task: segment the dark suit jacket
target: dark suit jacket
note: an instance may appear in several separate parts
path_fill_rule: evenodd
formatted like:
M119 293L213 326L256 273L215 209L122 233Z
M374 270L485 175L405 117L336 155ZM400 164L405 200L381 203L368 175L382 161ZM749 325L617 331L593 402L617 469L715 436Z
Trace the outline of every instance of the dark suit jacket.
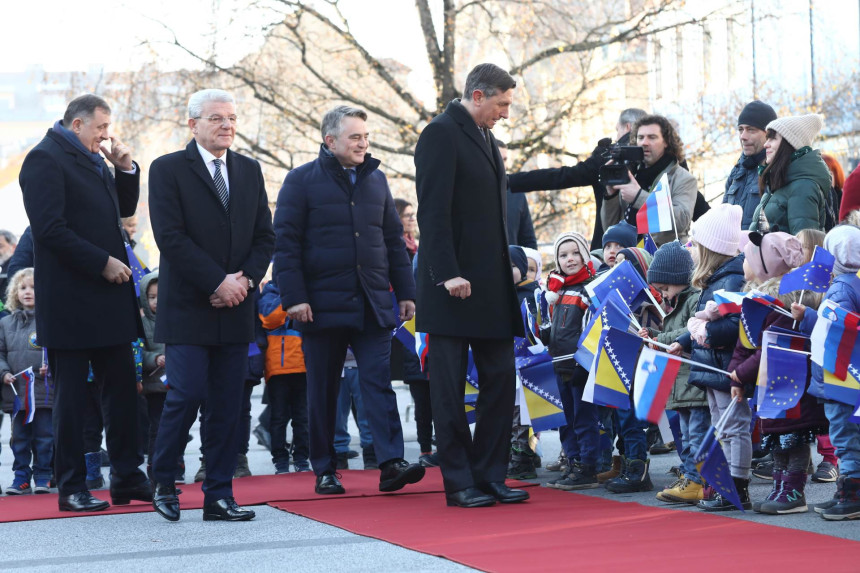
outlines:
M520 193L513 193L508 188L507 199L507 227L509 244L536 249L538 246L533 224L526 196Z
M212 178L193 139L185 149L156 159L151 166L149 184L150 217L156 242L160 250L158 305L155 333L155 341L174 344L209 345L248 343L254 340L254 301L251 295L235 308L214 309L208 299L228 274L241 270L257 284L266 272L273 250L274 236L262 172L256 161L228 150L226 154L230 199L229 216L221 204Z
M310 303L314 321L296 326L307 332L328 328L351 328L360 330L365 327L367 301L379 327L393 328L396 324L390 285L398 300L415 300L415 286L410 262L402 236L403 231L385 175L378 169L380 161L366 154L364 162L356 168L356 184L352 184L337 159L321 147L319 158L288 172L279 195L275 218L277 245L275 260L275 274L284 309L303 303Z
M111 346L136 340L143 333L133 284L129 282L119 285L107 281L101 274L110 255L128 265L119 218L134 215L139 197L140 168L132 175L117 171L115 180L104 161L101 175L93 163L81 151L50 128L45 137L27 156L21 169L19 179L34 241L35 261L36 321L39 345L54 349L79 349Z
M505 220L507 185L505 169L494 138L491 133L489 145L466 109L456 99L423 130L416 148L415 159L418 202L418 221L421 232L420 254L418 258L416 328L422 332L460 337L503 338L523 335L523 326L512 277ZM441 282L459 276L471 281L471 296L464 300L450 296Z

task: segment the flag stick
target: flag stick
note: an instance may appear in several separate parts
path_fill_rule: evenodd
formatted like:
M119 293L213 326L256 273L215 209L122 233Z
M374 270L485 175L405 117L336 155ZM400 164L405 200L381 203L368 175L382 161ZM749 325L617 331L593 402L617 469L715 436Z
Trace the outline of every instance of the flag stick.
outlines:
M673 359L675 359L688 364L713 371L719 373L723 374L730 377L731 373L706 364L689 359L680 357L675 355L671 355ZM656 343L653 341L647 341L643 339L643 343Z
M672 201L671 190L667 189L668 198L670 207L671 218L674 232L675 232L676 240L680 243L677 227L675 219L673 202ZM668 177L667 179L667 188L668 186Z
M724 427L728 421L729 417L727 416L738 402L738 400L732 399L729 405L724 412L720 418L715 426L718 435L723 433Z
M17 389L16 391L14 383L8 385L11 389L16 397L18 396Z
M803 304L802 302L804 294L805 294L805 290L801 290L800 296L799 297L798 304ZM796 329L797 325L797 320L794 320L793 323L792 330Z

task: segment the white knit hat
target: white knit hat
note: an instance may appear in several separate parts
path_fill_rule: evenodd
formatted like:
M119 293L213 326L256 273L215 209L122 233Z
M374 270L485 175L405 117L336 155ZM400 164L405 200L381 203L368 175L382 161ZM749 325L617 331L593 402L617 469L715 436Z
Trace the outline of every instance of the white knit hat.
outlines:
M526 247L521 247L525 253L527 258L536 261L538 276L540 276L543 264L542 261L542 255L538 250Z
M826 236L824 242L824 248L834 255L835 260L834 269L834 275L838 275L850 273L856 273L860 268L860 229L851 225L844 224L835 226Z
M767 125L767 129L771 129L778 133L796 149L799 149L806 146L811 146L813 141L823 127L823 116L816 114L807 114L799 116L790 116L776 119L772 121Z
M714 252L725 255L734 256L738 254L741 235L741 223L743 215L743 209L737 205L722 203L713 207L699 218L693 225L691 231L691 238L704 247Z
M586 264L592 259L588 247L588 242L583 235L575 232L567 232L559 235L556 239L554 245L554 254L555 270L560 272L561 266L558 257L559 248L564 242L572 241L576 244L577 250L583 260L583 264Z

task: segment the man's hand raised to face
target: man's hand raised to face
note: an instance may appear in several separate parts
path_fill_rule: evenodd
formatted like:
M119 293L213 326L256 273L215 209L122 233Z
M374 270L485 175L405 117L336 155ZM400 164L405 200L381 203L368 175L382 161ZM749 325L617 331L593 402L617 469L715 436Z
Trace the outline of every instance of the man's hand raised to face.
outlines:
M109 161L118 169L125 171L131 171L133 166L130 148L115 137L111 135L110 139L111 143L111 149L109 150L103 145L100 146L102 152Z

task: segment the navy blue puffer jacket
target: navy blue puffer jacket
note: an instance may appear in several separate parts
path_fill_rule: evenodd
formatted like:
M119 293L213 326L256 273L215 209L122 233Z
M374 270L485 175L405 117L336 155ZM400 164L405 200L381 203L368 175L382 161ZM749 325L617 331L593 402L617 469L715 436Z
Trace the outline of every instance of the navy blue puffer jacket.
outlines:
M356 184L351 184L346 171L326 149L321 148L318 158L289 172L280 190L274 220L276 238L275 245L274 272L281 295L282 306L286 309L299 303L310 303L314 321L301 326L302 331L314 331L326 328L365 328L366 300L370 305L370 313L381 327L395 327L395 316L389 286L393 287L398 300L414 300L416 290L409 259L402 237L403 231L385 175L378 169L380 161L367 154L363 163L357 167Z
M731 314L707 324L708 342L709 348L698 345L687 331L676 340L691 354L691 359L727 371L739 334L739 314ZM717 290L724 289L731 292L740 292L745 281L743 271L744 254L740 254L726 262L710 277L707 287L700 294L697 311L704 310L706 303L713 299L713 293ZM687 382L701 388L711 388L725 392L731 392L730 380L727 376L692 365Z

